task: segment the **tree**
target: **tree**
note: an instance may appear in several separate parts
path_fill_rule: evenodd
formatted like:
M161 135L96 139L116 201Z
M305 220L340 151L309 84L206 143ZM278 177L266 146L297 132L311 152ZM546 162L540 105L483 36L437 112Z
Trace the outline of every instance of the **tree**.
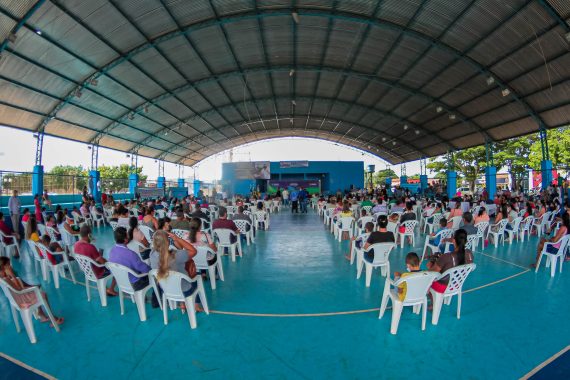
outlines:
M391 169L384 169L386 170L381 170L375 173L373 179L374 186L383 185L386 183L386 179L389 178L398 178L397 174Z
M503 167L506 167L511 177L511 187L517 189L521 188L523 180L526 176L527 170L529 163L529 156L531 152L531 147L535 138L534 134L504 141L496 144L494 156L495 162L495 166L499 169Z
M98 170L100 171L102 186L102 191L108 191L110 190L116 192L124 190L129 188L128 181L129 175L132 173L130 164L123 164L119 166L99 166ZM136 172L139 176L139 181L146 182L147 176L142 174L143 167L138 167Z
M484 146L480 146L462 150L454 153L454 168L458 173L458 180L461 175L468 183L471 191L474 191L476 180L483 174L486 163L486 152ZM427 168L434 172L436 178L441 178L448 169L448 157L440 157L436 158L430 158Z
M80 192L83 187L87 185L88 181L88 170L80 166L60 165L53 168L44 175L44 188L51 193L58 193L62 194Z
M570 162L570 127L564 127L547 131L547 139L549 150L549 155L554 168L559 168L568 171L568 166ZM536 170L540 170L542 157L541 143L539 139L537 139L532 146L530 150L529 160L529 166Z

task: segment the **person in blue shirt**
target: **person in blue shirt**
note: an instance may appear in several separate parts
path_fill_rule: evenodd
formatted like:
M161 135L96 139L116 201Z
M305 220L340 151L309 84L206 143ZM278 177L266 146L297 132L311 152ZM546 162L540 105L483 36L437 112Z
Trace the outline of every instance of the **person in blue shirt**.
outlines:
M299 201L301 210L301 213L307 213L307 202L309 194L308 193L305 189L301 188L301 189L298 196Z
M290 198L292 205L292 213L297 213L299 212L298 208L299 204L299 192L295 189L291 192L290 197Z

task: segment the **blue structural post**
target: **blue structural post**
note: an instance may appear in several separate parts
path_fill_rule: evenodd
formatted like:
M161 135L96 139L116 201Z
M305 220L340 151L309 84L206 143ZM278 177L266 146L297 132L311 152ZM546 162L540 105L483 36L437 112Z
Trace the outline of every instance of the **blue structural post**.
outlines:
M162 176L157 178L157 188L164 188L165 186L165 177Z
M97 204L101 202L101 193L100 172L97 170L90 170L89 175L89 187L91 191L91 194Z
M389 177L385 179L386 187L389 188L391 187L392 182L392 178Z
M456 171L452 170L448 170L446 174L447 174L447 194L450 199L451 199L456 196L455 195L457 191L457 175Z
M200 190L201 181L200 181L196 179L193 182L193 194L195 197L199 195L198 194Z
M177 182L177 186L181 188L185 187L185 180L183 178L179 178Z
M486 188L489 200L493 200L495 197L496 190L497 186L496 181L496 175L497 171L496 167L492 166L489 166L485 168L485 178Z
M420 176L420 186L421 192L425 192L427 190L428 186L428 176L424 174L423 174L421 175Z
M552 162L551 160L542 160L541 163L542 186L542 189L546 189L552 183L553 179L552 171L553 167Z
M43 185L44 171L44 167L41 165L35 165L33 170L32 179L32 194L34 195L38 194L41 196L43 193Z
M138 184L139 177L138 174L134 173L131 173L129 176L129 193L134 195L136 193Z
M402 175L400 178L400 185L408 184L407 183L407 177L408 179L407 175Z

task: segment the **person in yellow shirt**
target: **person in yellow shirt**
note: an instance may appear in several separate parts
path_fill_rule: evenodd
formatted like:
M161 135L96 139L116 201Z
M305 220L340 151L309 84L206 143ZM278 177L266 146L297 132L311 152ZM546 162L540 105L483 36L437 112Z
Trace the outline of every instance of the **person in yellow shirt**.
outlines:
M396 280L403 278L411 274L416 272L420 272L420 263L418 255L413 252L411 252L406 255L406 262L407 272L403 273L395 272L394 275ZM402 301L405 299L407 290L407 284L404 282L398 286L398 293L400 301Z

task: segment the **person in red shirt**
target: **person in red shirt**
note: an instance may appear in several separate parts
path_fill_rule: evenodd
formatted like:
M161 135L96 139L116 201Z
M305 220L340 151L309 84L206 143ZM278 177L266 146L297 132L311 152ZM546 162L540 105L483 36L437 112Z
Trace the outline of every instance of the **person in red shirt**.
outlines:
M79 254L90 258L94 261L100 264L104 264L107 260L102 256L102 252L97 249L91 242L90 236L91 234L91 228L87 225L83 225L80 230L80 240L75 243L74 248L75 254ZM101 278L110 274L109 270L106 268L92 266L92 270L97 278ZM116 296L118 293L114 290L116 285L116 280L113 278L111 285L107 289L107 295L112 296Z
M215 220L212 225L212 230L219 229L229 229L235 232L239 235L239 229L235 224L233 220L227 219L227 209L224 207L220 207L218 211L219 215L219 219ZM233 237L232 235L231 240L232 243L238 240L234 235Z
M34 197L35 214L36 220L39 223L43 222L42 221L42 213L39 195L40 194L36 194Z
M5 223L4 219L4 215L1 211L0 214L0 231L6 236L4 239L4 243L10 244L12 243L14 238L19 240L19 238L18 234L14 233L12 229Z

